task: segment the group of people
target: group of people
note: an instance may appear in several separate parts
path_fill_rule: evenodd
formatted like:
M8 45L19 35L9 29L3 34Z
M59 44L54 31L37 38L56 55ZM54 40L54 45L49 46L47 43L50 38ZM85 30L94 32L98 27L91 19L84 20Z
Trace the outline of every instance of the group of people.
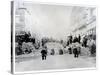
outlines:
M74 57L77 58L78 58L80 53L81 53L81 48L79 47L74 47L72 48L70 47L68 48L69 54L74 54Z
M66 46L68 46L73 43L77 43L76 42L81 45L81 46L87 48L85 47L89 47L91 54L97 53L96 52L95 48L96 50L96 44L95 44L93 39L89 39L89 37L85 36L83 37L80 35L74 37L71 35L67 37L69 38L68 41L65 43L67 43ZM39 49L40 45L41 44L37 45L36 42L35 38L30 38L31 34L30 36L30 33L25 34L27 33L23 34L25 35L16 35L16 42L18 42L18 48L16 48L16 54L19 55L23 53L22 46L23 42L27 42L25 43L29 42L33 42L32 43L35 48L35 49ZM74 57L77 58L78 58L78 57L81 52L80 48L81 49L82 48L77 47L71 48L72 47L68 48L69 52L69 54L74 54ZM46 39L42 39L41 41L43 49L41 50L42 60L46 60L47 54L47 48L45 47L43 47L47 41ZM31 53L32 51L27 49L26 48L25 53ZM63 55L61 54L63 54L63 50L59 50L59 54ZM55 51L53 50L55 49L51 50L52 51L51 55L54 55ZM62 41L61 45L63 43Z
M69 54L72 54L73 52L74 56L74 57L78 57L81 52L81 47L88 48L89 48L90 54L90 55L94 55L96 52L96 36L92 34L91 35L87 35L81 36L80 35L76 37L77 36L73 37L72 35L69 36L69 40L67 42L67 46L74 44L72 43L77 43L81 46L79 47L74 47L73 50L70 46L68 49L69 51Z
M79 44L81 42L81 38L80 34L77 38L76 35L74 38L71 34L70 36L68 36L67 46L70 44L78 42Z
M76 47L77 46L73 45L74 47L70 47L70 44L71 46L74 42L75 43L81 44L81 36L80 35L78 36L73 37L71 34L70 36L67 37L69 38L67 42L67 46L69 46L68 50L69 54L74 54L74 57L77 58L78 58L81 50L80 51L80 47Z
M71 48L68 48L69 52L69 54L74 54L74 57L77 58L79 57L80 52L80 48L75 47L73 48L69 47ZM69 40L68 41L69 45L75 42L81 43L80 42L81 38L80 34L79 37L74 37L74 38L71 36L69 36ZM42 60L46 60L47 54L47 47L43 47L43 49L41 51ZM59 53L60 55L64 53L63 52L62 50L59 50ZM55 55L53 54L54 52L54 50L54 49L50 51L52 51L51 55ZM67 46L68 46L68 45L67 44Z
M80 53L80 49L76 47L74 49L73 47L73 51L72 53L72 49L70 48L69 49L69 53L72 54L73 53L74 55L75 58L78 58ZM47 49L45 48L44 47L41 51L42 60L46 60L47 56ZM53 51L54 51L54 50L53 49ZM52 55L53 55L53 54L52 53Z

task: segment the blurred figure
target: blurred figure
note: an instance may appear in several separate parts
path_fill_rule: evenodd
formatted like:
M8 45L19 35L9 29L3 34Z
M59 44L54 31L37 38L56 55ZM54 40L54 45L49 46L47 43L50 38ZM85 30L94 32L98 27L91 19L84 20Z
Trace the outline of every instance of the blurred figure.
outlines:
M69 42L71 45L72 41L73 38L71 34L69 37Z
M42 57L42 60L46 60L47 52L46 48L45 48L43 49L42 49L41 53Z
M75 58L78 58L80 52L78 48L76 47L74 48L73 49L73 53Z
M83 42L82 46L87 47L87 42L88 40L86 36L83 38Z
M59 55L63 55L63 50L61 48L59 51Z
M55 53L54 49L51 49L51 55L54 55Z
M96 51L96 43L93 39L89 39L87 44L90 50L91 55L95 55Z
M80 43L81 37L79 34L78 39L79 44Z
M96 45L94 44L92 44L90 51L92 56L94 56L96 52Z
M66 46L69 46L69 42L68 40Z
M71 53L72 55L72 50L70 46L68 49L70 55Z

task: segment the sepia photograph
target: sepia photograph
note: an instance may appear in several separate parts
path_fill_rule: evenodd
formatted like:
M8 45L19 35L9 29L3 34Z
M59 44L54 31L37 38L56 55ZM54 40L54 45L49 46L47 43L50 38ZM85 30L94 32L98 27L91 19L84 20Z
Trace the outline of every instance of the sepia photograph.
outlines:
M11 7L12 11L11 16L12 14L12 26L11 24L12 30L11 29L12 39L12 48L11 52L12 64L12 68L15 73L22 72L28 72L32 71L33 72L38 71L53 70L74 69L81 68L79 69L90 68L96 68L96 7L90 6L82 6L66 5L56 4L36 3L25 1L19 1L17 2L12 2L12 6Z

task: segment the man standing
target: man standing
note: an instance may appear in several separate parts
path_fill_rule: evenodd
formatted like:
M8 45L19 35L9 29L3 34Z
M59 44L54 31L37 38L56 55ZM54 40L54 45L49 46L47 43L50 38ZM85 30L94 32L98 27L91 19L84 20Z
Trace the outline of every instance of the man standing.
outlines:
M79 34L78 41L80 44L81 37Z
M86 47L87 47L87 42L88 40L86 36L83 38L83 46Z
M80 52L76 46L73 50L74 57L77 58L78 58Z
M48 51L44 48L44 50L43 48L41 52L42 58L42 60L46 60L47 52Z

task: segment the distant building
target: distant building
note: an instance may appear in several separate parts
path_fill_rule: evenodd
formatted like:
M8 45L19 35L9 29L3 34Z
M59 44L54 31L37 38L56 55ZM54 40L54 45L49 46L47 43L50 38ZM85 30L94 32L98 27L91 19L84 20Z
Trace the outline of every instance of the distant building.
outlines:
M91 34L96 35L96 12L95 14L96 9L94 8L88 8L86 9L85 10L85 15L83 14L85 18L85 19L81 19L80 22L82 21L83 23L83 20L85 20L83 24L79 25L78 27L74 29L73 33L84 35L90 35Z

